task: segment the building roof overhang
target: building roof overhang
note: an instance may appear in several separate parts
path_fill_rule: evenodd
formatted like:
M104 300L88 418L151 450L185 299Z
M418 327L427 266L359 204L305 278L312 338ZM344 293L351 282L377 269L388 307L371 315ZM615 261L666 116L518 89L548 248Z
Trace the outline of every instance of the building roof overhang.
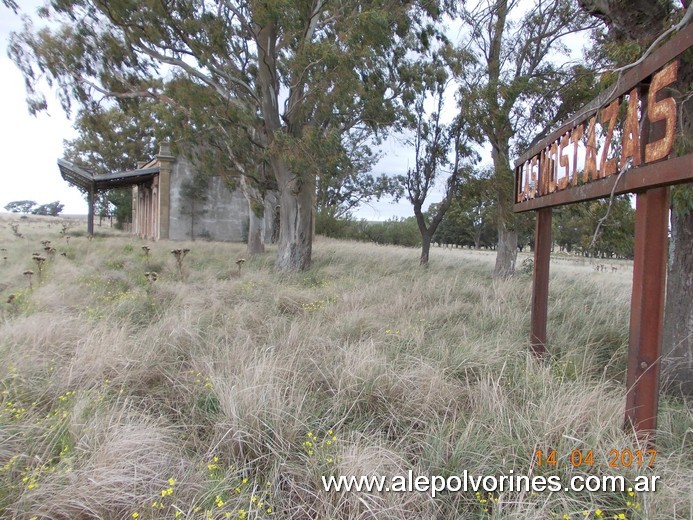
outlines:
M98 192L121 187L131 186L142 183L151 181L161 170L158 166L113 173L98 175L90 171L80 167L68 161L58 159L58 165L63 179L69 183L88 191Z

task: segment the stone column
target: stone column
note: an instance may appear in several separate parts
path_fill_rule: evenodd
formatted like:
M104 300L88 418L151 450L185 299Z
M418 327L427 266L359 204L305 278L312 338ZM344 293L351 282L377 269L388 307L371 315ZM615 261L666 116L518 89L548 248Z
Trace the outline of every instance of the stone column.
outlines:
M170 192L171 188L170 186L172 170L175 157L171 155L170 144L165 142L160 145L160 151L156 158L158 160L160 170L158 182L158 210L159 232L159 238L164 239L169 239L170 221Z
M152 182L152 239L157 241L160 237L160 224L159 201L159 188L158 190L159 175L154 175Z
M152 238L152 189L148 185L144 192L144 205L146 209L147 215L145 222L144 234L144 238Z
M93 227L94 217L94 206L95 192L93 184L89 187L88 196L88 218L87 227L88 235L93 235L94 231Z
M144 193L145 187L141 184L138 188L138 202L139 224L138 235L143 239L146 226L146 214L144 202Z
M138 217L139 219L138 206L138 202L139 198L138 195L138 186L134 185L132 188L132 215L131 219L132 223L131 233L135 235L139 233L139 224Z

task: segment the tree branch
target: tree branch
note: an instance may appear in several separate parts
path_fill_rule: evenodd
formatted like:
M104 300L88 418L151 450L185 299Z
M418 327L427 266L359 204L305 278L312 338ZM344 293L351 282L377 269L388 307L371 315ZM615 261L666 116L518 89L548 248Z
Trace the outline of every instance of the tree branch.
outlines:
M680 30L692 21L693 21L693 3L687 9L682 19L676 24L672 26L657 37L653 43L648 48L639 59L632 63L615 69L611 69L610 72L622 74L620 73L637 66L641 63L651 54L661 41L669 35Z

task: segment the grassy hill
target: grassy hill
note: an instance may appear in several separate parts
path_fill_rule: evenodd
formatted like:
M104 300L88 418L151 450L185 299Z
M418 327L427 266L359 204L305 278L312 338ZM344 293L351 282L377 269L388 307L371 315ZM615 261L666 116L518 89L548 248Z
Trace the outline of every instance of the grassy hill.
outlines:
M543 364L528 355L530 276L521 274L506 283L492 281L492 253L433 249L430 269L418 268L418 250L317 239L311 272L280 275L273 269L274 251L261 258L248 258L240 270L234 262L245 255L243 244L146 242L116 232L90 240L74 227L63 233L58 219L13 220L7 215L0 224L0 494L0 517L21 519L279 518L283 519L690 518L693 514L693 412L683 403L663 398L660 410L656 467L610 467L610 450L641 449L622 429L631 272L626 262L615 272L596 272L591 265L568 256L552 263L549 333L552 357ZM416 475L546 475L622 475L632 482L637 475L654 473L662 477L656 493L501 492L385 493L323 491L321 475L405 475L409 469ZM594 465L571 466L572 450L593 451ZM557 465L537 464L535 451L557 451ZM180 273L172 248L189 248ZM46 255L40 279L33 251ZM49 240L56 253L44 253L41 240ZM10 230L9 222L18 222L21 239Z

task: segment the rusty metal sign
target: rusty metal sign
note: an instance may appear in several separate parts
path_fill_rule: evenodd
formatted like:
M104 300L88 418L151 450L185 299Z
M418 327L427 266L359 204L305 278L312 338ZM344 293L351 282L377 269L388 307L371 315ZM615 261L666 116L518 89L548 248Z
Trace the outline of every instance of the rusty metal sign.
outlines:
M688 25L669 42L654 52L638 66L623 74L615 84L582 110L572 119L521 156L516 162L514 211L519 212L583 201L616 194L685 182L693 180L693 153L676 159L677 165L668 165L667 160L672 154L677 121L676 103L668 88L677 80L679 63L677 57L693 44L693 25Z
M669 88L677 80L679 69L678 56L693 46L693 24L689 24L673 38L619 78L617 82L564 125L522 155L516 162L514 212L537 210L535 238L530 347L538 357L546 354L552 207L630 192L636 192L635 245L628 359L626 382L625 424L636 432L641 441L652 443L657 422L660 364L666 278L670 185L693 181L693 154L674 157L674 144L677 125L677 106Z

